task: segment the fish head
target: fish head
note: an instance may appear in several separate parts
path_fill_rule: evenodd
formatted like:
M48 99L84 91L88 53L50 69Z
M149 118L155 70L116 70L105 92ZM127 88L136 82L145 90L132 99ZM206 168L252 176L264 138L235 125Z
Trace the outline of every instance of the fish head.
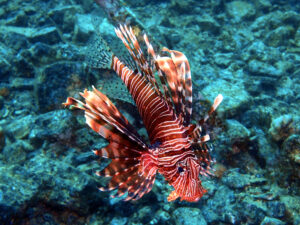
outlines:
M188 157L183 160L176 163L176 168L177 166L177 171L175 175L173 180L169 183L173 186L175 190L171 192L168 198L168 201L172 201L178 198L182 201L182 200L190 202L195 202L199 201L202 196L208 191L203 188L201 183L200 176L200 172L202 169L198 159L195 157Z

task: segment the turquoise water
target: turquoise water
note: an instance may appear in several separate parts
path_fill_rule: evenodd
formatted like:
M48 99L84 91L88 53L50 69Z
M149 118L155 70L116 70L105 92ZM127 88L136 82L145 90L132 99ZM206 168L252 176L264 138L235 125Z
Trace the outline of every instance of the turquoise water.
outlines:
M265 0L245 1L181 1L177 0L163 1L55 1L13 1L1 0L0 5L0 196L0 224L209 224L300 224L300 171L300 4L296 1ZM222 94L224 98L217 110L203 126L203 132L210 135L211 156L215 162L212 166L212 176L201 176L202 185L208 192L196 203L176 200L168 203L167 197L173 189L159 173L152 190L137 201L126 202L118 198L109 198L114 192L102 192L97 189L106 185L108 179L96 176L95 172L106 167L110 161L94 155L92 150L104 148L108 143L87 126L82 112L65 108L62 104L69 97L81 98L78 93L93 85L107 95L139 133L144 140L148 139L146 130L130 95L113 70L97 68L101 57L97 35L101 35L113 52L126 62L131 63L125 49L114 33L114 27L124 23L132 26L141 43L143 33L147 34L157 53L165 46L184 53L190 62L193 85L193 124L203 117L218 94ZM151 147L159 147L160 143L155 143Z

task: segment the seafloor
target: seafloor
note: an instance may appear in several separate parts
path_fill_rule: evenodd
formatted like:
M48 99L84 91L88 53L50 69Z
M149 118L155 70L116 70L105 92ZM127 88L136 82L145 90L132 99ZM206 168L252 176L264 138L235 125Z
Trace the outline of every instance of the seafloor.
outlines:
M116 225L135 224L262 224L267 225L300 224L300 25L300 1L270 0L238 1L220 0L201 1L193 0L138 1L130 0L118 1L60 0L0 0L0 200L0 224L112 224ZM153 190L138 201L126 202L109 198L109 193L97 190L105 181L93 173L102 168L106 162L93 155L91 149L103 147L107 143L85 125L83 114L64 109L61 104L69 96L78 96L78 92L93 85L103 89L141 134L145 132L135 109L115 74L109 71L92 69L88 66L97 55L91 38L95 33L95 27L100 24L100 33L111 46L121 46L114 37L113 26L119 23L132 24L137 33L145 31L156 46L164 46L184 52L191 63L194 89L194 119L199 119L203 112L218 93L223 93L224 99L214 119L207 128L212 137L215 176L203 178L203 186L209 191L198 203L168 202L167 197L172 188L164 180L163 176L158 176Z

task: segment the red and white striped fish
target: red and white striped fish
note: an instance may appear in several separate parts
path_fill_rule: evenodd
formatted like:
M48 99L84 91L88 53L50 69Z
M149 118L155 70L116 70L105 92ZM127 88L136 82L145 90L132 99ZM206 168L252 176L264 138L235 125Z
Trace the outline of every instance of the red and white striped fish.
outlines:
M181 200L192 202L198 201L206 191L201 184L200 176L209 174L211 160L206 143L209 139L209 135L201 136L201 129L202 125L216 109L221 102L223 97L219 94L216 98L213 105L204 118L197 124L191 124L192 104L192 83L189 62L183 53L165 48L161 49L167 56L161 56L156 54L146 35L143 36L151 61L147 60L131 27L125 25L115 29L116 34L123 42L137 66L133 69L126 65L104 45L98 54L102 57L101 66L115 71L125 84L135 102L149 136L150 144L145 143L135 129L106 96L95 88L91 91L86 90L80 95L85 99L85 103L69 97L64 105L84 110L87 124L95 131L110 142L107 146L93 152L99 156L112 159L111 163L104 169L96 174L101 176L112 177L107 188L100 188L100 190L118 190L115 196L121 196L127 193L125 200L137 200L152 189L155 178L157 172L162 174L168 183L174 187L167 200L172 201L180 197ZM155 74L160 78L157 80Z

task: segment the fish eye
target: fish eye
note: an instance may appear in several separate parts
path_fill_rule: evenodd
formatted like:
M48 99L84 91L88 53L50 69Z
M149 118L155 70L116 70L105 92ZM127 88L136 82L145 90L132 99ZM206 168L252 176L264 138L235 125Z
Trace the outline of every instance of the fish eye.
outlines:
M184 169L183 168L179 166L178 169L179 174L180 173L184 172Z

